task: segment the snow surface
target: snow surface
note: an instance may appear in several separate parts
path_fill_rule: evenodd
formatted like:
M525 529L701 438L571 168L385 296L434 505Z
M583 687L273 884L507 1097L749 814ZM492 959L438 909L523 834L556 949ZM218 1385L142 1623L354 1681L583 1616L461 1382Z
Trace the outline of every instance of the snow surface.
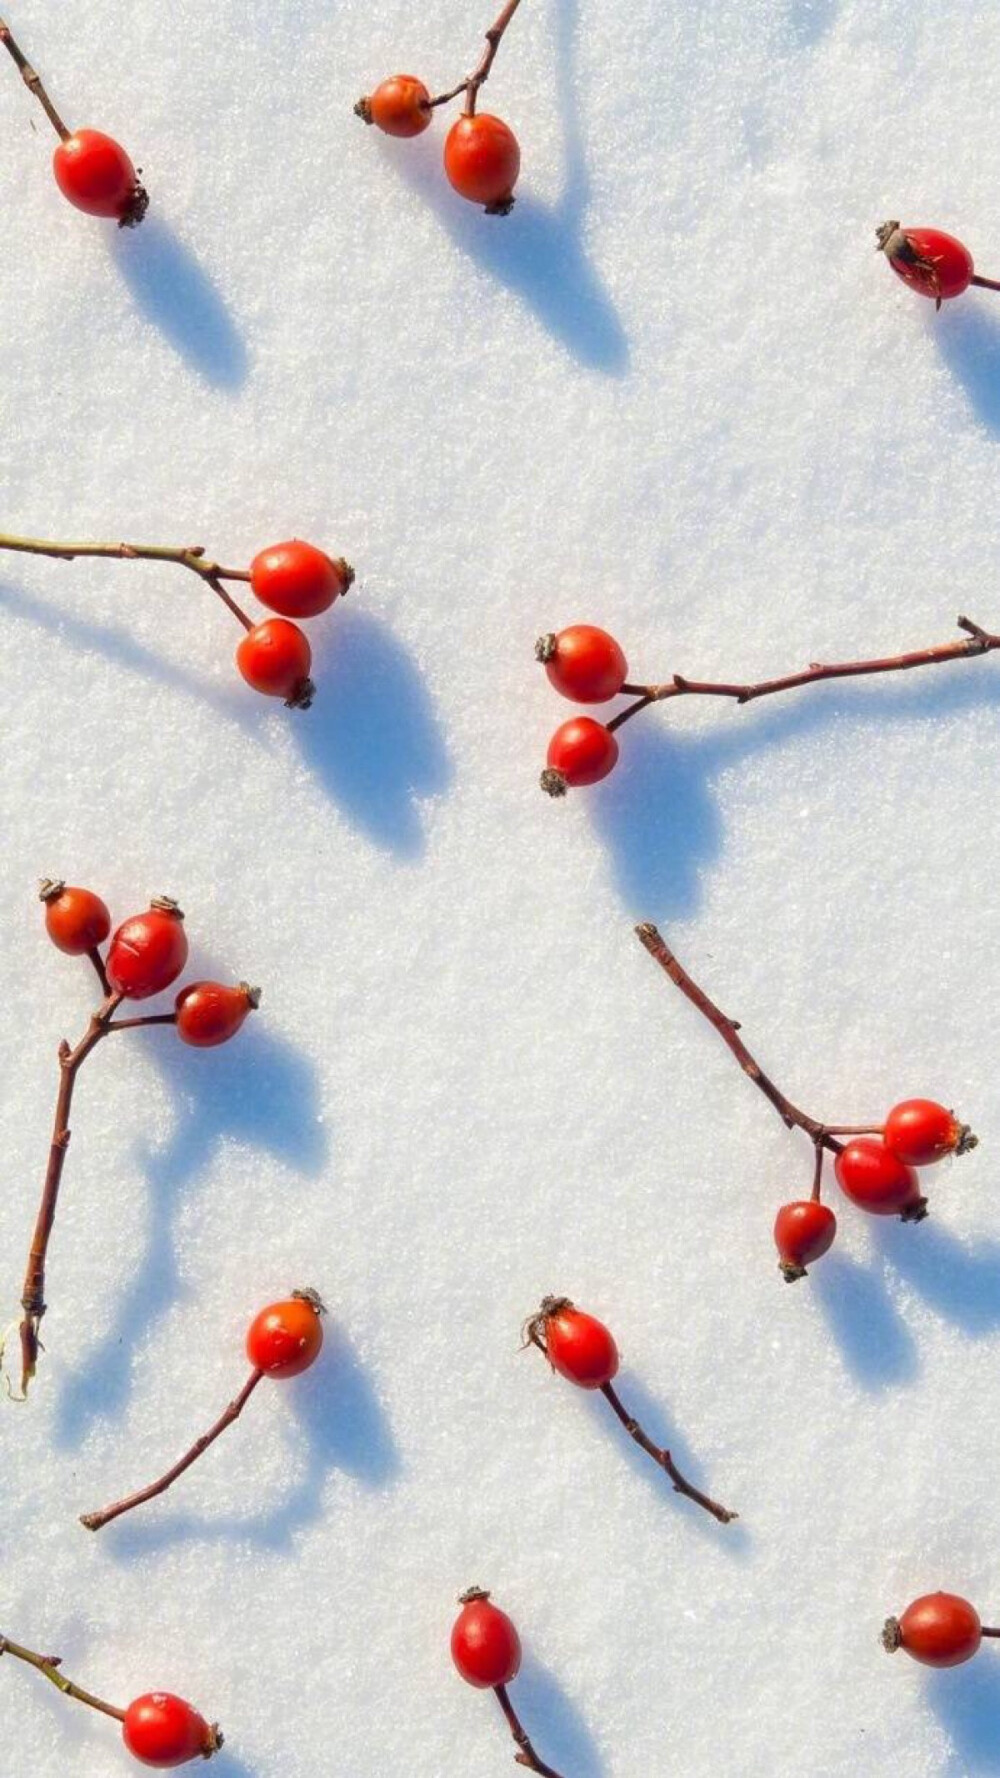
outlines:
M997 9L968 0L526 1L498 58L488 99L520 132L525 172L514 216L496 223L452 198L438 169L442 126L412 145L385 143L351 116L355 96L398 67L450 84L472 64L490 7L397 0L11 1L10 21L72 120L122 136L145 171L154 207L140 232L122 237L68 209L47 174L51 134L9 68L0 80L4 526L13 531L203 544L227 561L297 532L353 559L359 586L320 630L317 706L303 717L255 701L233 674L234 625L179 570L5 558L0 567L5 1016L0 1026L5 1191L0 1196L4 1315L15 1308L49 1130L57 1038L80 1033L93 998L88 972L46 946L32 890L43 872L95 885L122 916L163 890L185 905L197 966L261 981L264 1007L237 1046L183 1055L163 1031L103 1048L83 1072L50 1270L47 1352L31 1405L3 1412L2 1629L63 1657L70 1675L121 1700L157 1684L191 1696L227 1730L217 1778L481 1778L513 1769L500 1713L453 1676L446 1647L457 1592L480 1581L517 1617L529 1657L514 1694L539 1748L568 1778L940 1776L1000 1771L1000 1664L991 1648L962 1672L930 1676L877 1646L883 1616L939 1585L1000 1613L995 1473L1000 1296L996 995L1000 668L992 662L802 694L748 710L697 704L652 713L626 732L623 766L602 790L552 805L535 788L549 730L569 713L531 660L536 633L581 618L612 625L639 675L749 676L951 639L956 611L999 624L1000 305L980 292L935 317L876 258L873 228L888 215L955 229L1000 276ZM807 1184L809 1158L638 947L632 921L653 917L794 1098L823 1116L868 1118L910 1092L938 1093L976 1123L982 1148L930 1181L933 1219L915 1230L843 1214L836 1251L795 1291L780 1284L770 1240L774 1208ZM520 1320L553 1289L606 1317L624 1349L623 1390L698 1477L743 1515L724 1531L678 1500L610 1419L517 1349ZM217 1413L244 1375L243 1328L258 1304L300 1282L319 1286L333 1310L322 1367L266 1392L172 1495L94 1539L75 1515L154 1475ZM102 1778L133 1770L110 1725L3 1662L4 1773Z

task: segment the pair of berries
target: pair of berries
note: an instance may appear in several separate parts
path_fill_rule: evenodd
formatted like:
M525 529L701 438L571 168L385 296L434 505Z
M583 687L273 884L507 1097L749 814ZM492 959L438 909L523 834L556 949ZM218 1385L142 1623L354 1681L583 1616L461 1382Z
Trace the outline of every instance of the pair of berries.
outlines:
M948 1668L962 1664L977 1653L983 1636L997 1636L1000 1632L984 1628L977 1611L967 1600L947 1592L939 1592L916 1599L899 1618L891 1617L885 1623L881 1638L883 1646L889 1654L901 1649L922 1664L936 1668Z
M904 1100L890 1111L881 1134L854 1138L836 1153L834 1172L842 1191L858 1208L879 1216L899 1215L902 1221L920 1221L927 1213L926 1200L921 1193L916 1169L936 1162L951 1154L961 1154L976 1146L977 1138L946 1107L927 1099ZM832 1245L837 1229L835 1213L817 1199L790 1202L779 1209L773 1231L781 1270L788 1283L806 1275L808 1265L824 1255Z
M520 169L520 150L517 138L504 121L489 113L466 112L454 123L445 140L443 159L446 176L455 191L466 200L483 206L488 215L507 215L515 204L513 193ZM424 83L412 75L398 74L387 79L354 107L357 115L389 136L412 139L430 127L435 103Z
M261 550L250 564L249 585L260 602L281 615L248 628L236 651L236 664L245 681L262 695L281 697L289 707L308 708L316 690L309 676L313 653L304 631L291 618L313 618L330 608L352 585L355 572L345 560L332 558L316 547L298 539Z
M188 958L188 944L180 908L171 898L156 898L145 912L128 918L114 932L103 964L99 950L111 932L111 916L104 902L91 890L47 880L40 887L48 935L59 950L71 955L89 955L104 969L110 990L125 999L142 1000L164 991L179 977ZM244 982L235 987L212 981L197 981L186 985L176 997L174 1020L179 1038L193 1047L213 1047L234 1038L250 1012L258 1006L261 992Z
M535 647L536 658L545 666L550 683L563 697L582 704L610 702L627 688L628 663L620 646L610 634L596 626L579 624L540 637ZM568 789L591 785L609 776L620 754L613 724L607 725L587 716L569 719L556 730L549 744L546 767L541 776L542 788L554 797L564 795Z

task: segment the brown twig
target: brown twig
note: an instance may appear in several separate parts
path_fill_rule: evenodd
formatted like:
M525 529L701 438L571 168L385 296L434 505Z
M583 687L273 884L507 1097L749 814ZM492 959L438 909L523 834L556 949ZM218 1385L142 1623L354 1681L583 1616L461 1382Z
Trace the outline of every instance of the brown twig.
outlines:
M531 1770L545 1778L560 1778L560 1774L539 1758L510 1700L506 1685L501 1685L494 1688L497 1698L519 1751L515 1756L515 1762Z
M224 567L214 561L205 559L205 550L200 546L181 548L129 544L125 543L59 542L0 533L0 550L38 555L70 561L79 557L150 560L174 563L192 571L216 594L247 631L253 627L252 621L221 583L225 580L249 582L250 572Z
M99 1511L81 1516L80 1522L88 1529L97 1531L121 1515L165 1492L180 1475L184 1473L239 1415L264 1375L263 1371L254 1368L240 1393L229 1404L210 1429L198 1439L183 1457L155 1482Z
M120 1722L124 1722L126 1712L86 1691L69 1680L59 1670L61 1663L60 1658L55 1656L43 1656L17 1644L5 1636L0 1636L0 1656L8 1654L31 1665L64 1694Z
M18 68L25 84L41 105L61 140L66 141L71 133L51 101L39 75L31 65L14 39L8 25L0 18L0 41L8 51Z
M730 1523L739 1517L737 1513L723 1507L688 1482L674 1464L669 1451L658 1447L650 1440L634 1417L628 1413L612 1384L608 1382L602 1385L601 1391L629 1435L670 1477L675 1491L690 1499L722 1523Z
M693 681L677 673L664 684L643 686L628 684L622 690L636 695L636 701L606 724L609 731L617 730L648 705L683 696L712 696L728 698L742 705L767 696L828 680L903 671L977 657L1000 648L1000 636L986 631L965 616L957 618L957 626L968 633L965 640L889 657L834 664L813 663L805 670L765 681L741 683Z
M471 117L475 112L479 92L489 76L501 41L519 5L521 0L509 0L486 34L486 48L474 72L450 90L433 98L428 102L431 109L449 102L464 93L465 97L464 112Z

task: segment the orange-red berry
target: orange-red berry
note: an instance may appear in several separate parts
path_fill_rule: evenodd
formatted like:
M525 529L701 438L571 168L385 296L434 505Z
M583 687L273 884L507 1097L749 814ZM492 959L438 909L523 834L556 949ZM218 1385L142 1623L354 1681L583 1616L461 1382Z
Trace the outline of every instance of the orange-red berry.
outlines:
M604 725L589 717L575 717L561 725L552 736L547 753L547 766L541 777L542 788L552 796L564 795L567 789L591 785L603 779L613 770L619 755L619 747L614 734Z
M592 625L581 624L568 627L559 632L541 637L536 645L536 657L544 664L550 682L563 696L580 703L599 703L609 701L618 695L627 677L628 668L625 656L616 640L604 630Z
M252 1366L270 1376L288 1378L299 1374L309 1368L320 1354L324 1336L321 1318L323 1306L315 1291L296 1292L291 1298L267 1306L258 1313L249 1327L246 1342L247 1355Z
M152 1692L135 1699L127 1708L122 1726L122 1735L126 1748L140 1762L159 1769L175 1768L198 1758L208 1758L222 1746L223 1738L217 1727L209 1724L193 1707L177 1696L164 1692Z
M489 1593L473 1587L462 1595L459 1602L462 1608L451 1633L451 1654L458 1672L467 1683L479 1689L488 1689L508 1685L517 1675L521 1662L521 1643L512 1619L491 1603Z
M884 252L894 272L916 292L935 301L939 308L942 301L961 295L968 287L974 273L973 257L961 242L943 231L929 228L901 228L898 222L887 222L877 230L880 250Z
M273 618L256 625L243 637L236 650L236 662L242 676L251 687L266 696L281 697L290 707L309 708L315 689L309 675L312 657L309 642L298 626L283 618Z
M99 131L83 128L60 142L53 154L53 171L60 190L75 207L91 215L116 219L121 226L133 226L141 220L148 203L147 195L140 184L133 163L123 148L111 138Z
M176 1024L179 1037L193 1047L214 1047L231 1039L240 1029L249 1013L259 1005L260 990L243 983L235 987L213 981L198 981L185 985L176 998Z
M316 616L329 608L352 584L355 574L344 559L335 560L313 545L296 539L268 547L255 556L250 567L250 585L259 601L284 617L301 619Z
M976 1145L976 1139L949 1109L935 1102L923 1099L913 1099L899 1103L889 1112L884 1129L885 1143L899 1159L908 1165L917 1167L931 1164L954 1152L961 1152Z
M774 1237L779 1257L779 1266L786 1281L793 1282L806 1275L808 1266L827 1252L833 1243L836 1232L836 1217L830 1209L818 1200L792 1201L779 1209L774 1226Z
M66 885L61 882L45 881L38 892L45 906L45 923L49 937L60 950L71 955L84 955L101 945L109 935L111 928L111 916L103 900L90 890Z
M619 1368L619 1357L616 1344L608 1328L597 1319L576 1307L569 1299L549 1297L544 1300L539 1311L528 1324L527 1333L533 1342L541 1346L551 1365L557 1372L580 1387L589 1390L600 1389L614 1378Z
M971 1604L961 1597L943 1591L917 1598L898 1619L888 1618L882 1633L883 1644L889 1653L901 1648L919 1662L932 1667L945 1668L962 1664L977 1652L983 1636L979 1615Z
M131 999L147 998L169 987L181 972L187 960L188 944L183 924L183 915L177 904L167 898L158 898L147 911L125 921L113 935L107 956L107 975L112 988Z
M360 101L356 109L359 115L388 135L401 138L411 138L425 131L432 120L431 95L422 81L412 75L398 74L386 79L366 98Z
M491 214L505 214L514 206L513 190L520 168L520 149L513 131L499 118L487 113L460 116L449 131L444 148L444 168L450 183L463 198L481 205Z
M893 1153L879 1138L861 1137L851 1141L836 1157L835 1173L842 1190L859 1208L877 1215L899 1214L904 1221L920 1220L926 1213L926 1201L921 1195L916 1173Z

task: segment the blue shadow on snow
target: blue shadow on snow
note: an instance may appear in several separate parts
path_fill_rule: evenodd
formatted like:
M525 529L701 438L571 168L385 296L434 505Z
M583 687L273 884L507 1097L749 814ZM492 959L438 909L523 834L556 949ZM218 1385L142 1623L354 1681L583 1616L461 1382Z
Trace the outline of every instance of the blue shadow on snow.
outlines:
M938 1672L928 1676L924 1695L952 1743L952 1754L944 1771L948 1778L970 1778L970 1774L1000 1774L1000 1667L991 1649L986 1646L981 1657L958 1669Z
M111 249L114 264L138 308L201 379L216 388L235 390L245 382L248 369L247 351L226 304L194 253L161 218L153 212L136 231L114 231Z
M540 1758L560 1771L571 1773L574 1778L604 1778L605 1766L592 1735L580 1710L568 1697L550 1670L528 1654L518 1675L516 1700L518 1712Z
M834 1252L811 1268L806 1287L811 1286L837 1344L847 1370L864 1389L873 1393L912 1382L920 1371L916 1342L892 1303L881 1271Z
M944 362L963 388L976 418L993 436L1000 436L1000 319L995 306L1000 300L994 293L973 294L957 304L945 304L940 314L931 314L927 323Z

